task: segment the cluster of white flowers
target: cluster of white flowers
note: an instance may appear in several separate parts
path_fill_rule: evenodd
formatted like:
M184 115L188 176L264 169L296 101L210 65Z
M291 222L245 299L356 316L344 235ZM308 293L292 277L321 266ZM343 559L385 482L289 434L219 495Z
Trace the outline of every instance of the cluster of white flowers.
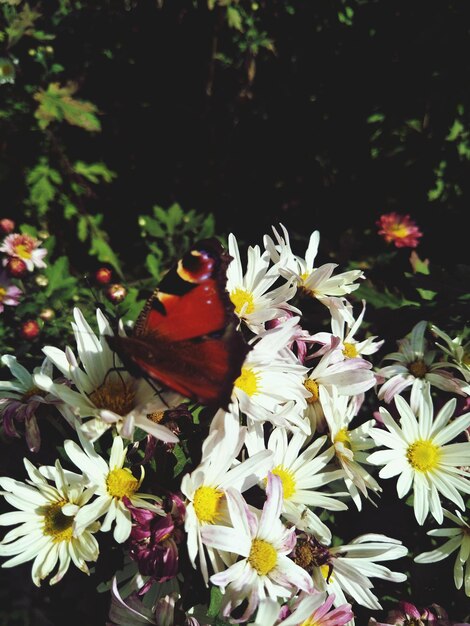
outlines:
M450 537L442 547L416 557L418 563L432 562L459 550L455 566L455 584L470 596L470 530L460 512L450 513L441 504L450 502L465 513L465 496L470 494L470 441L458 441L470 426L470 413L454 418L456 399L451 397L434 415L432 389L468 398L470 376L463 344L435 327L431 331L446 345L428 349L424 338L427 322L420 322L400 344L399 351L384 357L394 363L377 370L369 359L384 343L363 328L366 305L350 297L364 277L362 270L338 272L336 263L315 264L319 248L319 232L312 232L304 257L294 255L286 228L264 237L264 249L248 247L245 267L234 234L229 235L228 250L233 259L227 269L227 290L250 348L234 386L228 410L220 409L212 418L197 461L180 474L179 497L184 508L177 534L161 492L141 493L145 462L139 463L140 475L132 470L127 448L143 433L171 449L180 441L174 429L160 423L164 411L182 404L185 398L169 389L157 392L145 378L134 378L105 340L113 332L103 313L97 310L97 336L77 308L73 322L78 358L70 348L44 347L45 356L64 378L56 380L45 366L28 378L12 357L3 359L19 382L0 383L8 398L24 407L32 399L52 398L75 432L64 444L65 456L81 473L64 470L60 463L36 468L26 459L27 483L0 477L4 499L18 510L0 515L0 525L16 525L0 542L0 555L10 557L2 566L9 567L33 559L32 576L37 586L59 566L50 583L60 581L71 561L84 572L100 555L95 533L114 529L113 538L130 555L128 573L112 581L111 625L172 624L178 611L183 572L171 568L178 546L185 545L190 567L199 572L204 584L221 591L220 617L228 621L261 625L353 626L355 604L374 610L382 609L370 579L379 578L398 584L407 578L381 563L406 557L408 550L398 539L370 532L333 547L329 519L352 504L360 512L366 499L379 505L382 488L377 480L398 476L397 495L402 499L412 488L415 519L422 526L430 513L439 526L445 517L458 526L429 532ZM302 302L314 300L331 331L303 327ZM379 416L363 415L367 391L393 407L381 407ZM178 624L213 623L197 605ZM145 558L129 542L136 526L147 543ZM145 523L150 517L169 524L156 539ZM113 435L110 450L99 455L95 448L105 433ZM166 560L147 556L153 543L165 546ZM436 361L437 348L441 349L442 361Z

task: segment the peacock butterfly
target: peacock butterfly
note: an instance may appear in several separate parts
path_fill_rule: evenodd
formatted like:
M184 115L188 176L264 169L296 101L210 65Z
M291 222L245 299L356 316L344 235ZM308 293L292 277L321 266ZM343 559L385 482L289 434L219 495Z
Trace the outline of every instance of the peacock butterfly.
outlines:
M227 408L230 401L234 382L238 377L249 347L238 328L239 322L226 289L226 269L232 258L215 238L201 240L191 248L163 278L144 306L129 336L116 335L107 338L111 348L120 356L124 364L135 373L146 376L165 385L189 398L206 405Z

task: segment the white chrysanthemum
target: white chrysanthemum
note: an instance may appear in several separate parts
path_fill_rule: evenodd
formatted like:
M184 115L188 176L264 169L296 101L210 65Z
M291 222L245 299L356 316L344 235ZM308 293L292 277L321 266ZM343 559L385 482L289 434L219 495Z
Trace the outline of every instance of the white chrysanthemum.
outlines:
M322 453L318 454L327 439L327 436L319 437L303 450L308 437L303 432L295 432L289 440L286 430L282 428L275 428L269 437L267 449L272 451L270 471L281 478L283 489L283 515L286 520L293 524L299 529L308 531L316 535L319 540L325 543L331 543L331 532L310 507L339 511L347 509L347 505L337 499L338 495L348 494L325 493L319 489L325 485L344 476L343 470L323 471L334 454L333 446ZM264 433L252 431L247 438L247 447L252 455L255 450L264 449Z
M354 319L352 305L343 298L331 298L330 303L331 323L332 333L320 332L313 335L312 338L321 343L330 345L332 340L331 334L339 338L340 342L338 348L341 349L343 356L347 359L370 355L378 351L383 344L384 340L376 341L377 336L369 336L362 340L358 340L355 336L359 330L363 321L366 308L366 303L364 299L362 302L363 306L362 310L357 319Z
M376 577L392 582L402 582L406 580L406 575L399 572L395 572L376 562L394 560L404 557L408 551L406 547L402 545L400 541L381 534L365 534L358 537L348 544L327 548L313 539L299 538L296 546L295 557L296 562L304 565L311 574L314 582L315 589L335 595L334 605L338 606L347 602L347 597L361 605L373 609L382 609L378 599L372 591L374 585L369 578ZM347 626L355 624L353 619Z
M315 231L311 234L305 255L305 259L294 254L291 249L288 232L281 223L282 237L273 226L273 229L277 244L266 234L264 238L264 244L274 263L280 263L280 273L288 279L295 279L299 287L311 296L316 298L329 307L329 296L342 296L356 290L360 286L354 282L364 277L362 270L351 270L333 276L334 270L339 266L334 263L328 263L315 268L314 263L318 251L320 236L319 231Z
M427 532L428 536L439 537L448 537L447 541L434 550L420 554L413 561L423 564L435 563L444 559L451 555L454 551L458 550L454 566L454 580L456 588L461 589L464 585L465 594L470 597L470 526L463 518L457 510L455 515L444 509L444 516L455 523L458 526L434 529Z
M53 468L44 468L47 478L25 458L24 464L30 479L25 483L6 477L0 478L0 486L4 490L2 494L6 501L19 510L0 515L0 526L20 524L5 535L0 543L0 556L10 557L1 567L12 567L33 559L32 578L35 585L39 586L41 581L51 574L59 562L58 569L49 584L54 584L60 581L67 571L71 562L83 572L89 573L86 562L96 561L99 553L98 543L92 534L100 525L92 523L84 525L79 536L72 535L74 520L77 514L93 495L94 490L86 488L83 477L63 470L58 460Z
M81 418L94 417L81 425L82 430L91 440L95 440L114 424L121 435L131 440L136 426L157 438L166 442L176 443L178 439L169 429L152 420L152 415L156 415L184 399L178 394L169 392L157 395L154 389L143 379L136 379L123 369L121 361L109 346L106 337L113 334L108 321L99 309L96 313L99 335L96 336L79 309L75 307L73 328L79 357L79 362L69 347L64 352L53 346L46 346L43 351L66 378L70 380L78 391L53 382L50 377L43 375L35 375L34 380L36 385L59 398L73 409L74 413ZM121 326L120 332L125 334Z
M247 355L240 375L234 384L232 399L249 420L263 422L268 421L276 425L290 428L297 427L309 434L310 430L308 423L302 417L307 406L306 399L309 395L303 384L307 369L299 363L294 354L286 346L290 345L295 335L298 317L292 317L280 325L268 331L253 344L253 348ZM289 412L282 411L291 400L295 404Z
M80 436L82 450L73 440L66 440L64 444L65 451L71 460L86 476L97 497L90 503L80 509L75 518L74 525L74 536L79 536L82 530L98 519L105 515L100 531L109 531L114 521L115 525L113 536L118 543L122 543L129 537L131 530L131 515L123 500L126 496L133 506L154 510L163 515L163 511L146 500L155 501L155 495L137 492L143 479L143 467L141 466L141 479L134 477L130 470L124 466L127 450L120 435L114 437L108 462L98 455L89 441Z
M373 428L370 433L377 445L383 445L388 449L375 452L367 458L370 463L384 466L379 473L380 478L389 478L399 476L397 483L397 494L402 499L413 486L414 500L413 504L416 519L421 526L430 512L440 525L443 520L443 511L439 494L447 498L464 511L465 504L460 493L470 494L469 474L460 468L470 465L470 442L446 445L464 431L470 424L470 413L464 414L450 422L456 405L455 398L447 402L434 419L431 395L429 387L421 396L418 418L407 402L400 396L396 396L395 403L400 416L400 425L396 422L387 410L381 407L380 412L385 429Z
M437 350L429 350L424 336L427 326L427 321L420 321L413 328L410 334L399 342L399 351L386 355L383 360L395 361L394 364L380 368L376 373L377 376L386 379L378 391L378 398L390 403L393 398L411 386L410 404L414 411L418 410L419 399L424 388L432 386L444 391L465 395L462 389L464 381L456 378L447 370L449 363L445 361L434 362L437 355Z
M368 489L377 494L382 490L379 484L363 466L362 463L368 463L367 452L376 445L370 435L376 420L370 420L354 429L350 429L349 425L353 416L348 406L354 406L346 396L340 396L334 388L331 395L321 388L320 394L329 431L329 435L333 444L336 460L344 472L344 480L347 488L358 510L362 508L361 493L366 498L370 499Z
M261 255L259 246L248 247L247 254L247 270L244 274L239 252L237 241L234 235L230 234L228 238L228 250L233 259L227 268L227 290L234 305L236 314L242 319L253 332L257 333L264 328L264 323L278 318L284 315L286 310L293 311L300 315L300 311L287 303L296 294L296 286L286 283L274 289L270 288L280 277L277 265L269 268L270 260L268 252Z
M207 546L242 557L225 570L211 576L211 582L223 589L222 612L225 617L229 617L233 611L246 600L247 605L243 615L232 621L245 622L256 609L260 601L268 597L274 599L291 597L300 590L311 593L313 589L311 578L306 571L296 564L288 557L296 543L295 527L287 529L280 519L282 507L282 484L279 477L269 473L266 492L267 498L262 511L251 509L240 494L231 487L226 492L227 501L232 527L213 525L202 528L202 540Z
M189 558L196 568L196 559L199 554L199 566L204 579L208 582L208 571L206 552L215 571L223 567L223 556L211 548L203 547L201 537L202 529L206 526L217 523L230 523L226 507L225 492L230 486L242 492L254 486L266 475L271 464L270 458L273 454L269 451L261 451L240 463L235 461L243 445L246 429L239 426L238 419L232 414L219 411L215 418L218 428L213 428L203 445L203 455L201 464L190 474L185 474L181 483L181 490L187 499L185 525Z
M374 386L376 380L371 368L371 363L359 357L355 358L345 359L339 344L339 338L333 336L330 348L326 350L314 367L309 370L304 382L304 386L308 392L306 417L310 420L312 431L324 429L325 415L322 399L325 395L320 393L322 390L331 396L333 388L339 396L358 396Z

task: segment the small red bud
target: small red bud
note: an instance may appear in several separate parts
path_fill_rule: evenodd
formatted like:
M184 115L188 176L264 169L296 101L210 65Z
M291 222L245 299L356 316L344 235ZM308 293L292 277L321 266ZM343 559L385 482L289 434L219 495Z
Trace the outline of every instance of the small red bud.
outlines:
M20 332L21 337L25 339L32 340L38 337L40 333L40 328L38 322L35 320L27 320L21 325Z
M6 235L11 233L15 228L15 223L13 220L6 218L2 218L4 219L0 219L0 232L1 232Z
M111 281L112 277L112 272L109 268L103 267L96 271L95 276L96 281L101 284L107 284Z
M109 300L114 303L119 303L123 301L127 294L127 290L123 285L119 284L111 284L106 291L106 295Z
M21 259L17 257L10 257L7 262L6 269L9 275L14 278L20 278L24 276L28 271L26 263Z

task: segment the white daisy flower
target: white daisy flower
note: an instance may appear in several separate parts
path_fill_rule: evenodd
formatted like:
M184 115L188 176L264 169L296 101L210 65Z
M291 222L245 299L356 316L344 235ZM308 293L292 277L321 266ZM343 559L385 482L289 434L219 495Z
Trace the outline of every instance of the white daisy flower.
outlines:
M330 595L335 594L334 605L338 607L347 602L347 596L361 605L373 609L382 609L378 599L372 592L373 584L370 580L372 576L392 582L402 582L406 580L406 575L399 572L395 572L376 562L394 560L404 557L408 551L406 547L402 545L400 541L381 534L367 534L359 536L349 544L327 548L312 537L303 534L298 537L293 557L294 561L311 573L316 591L325 591ZM349 624L355 624L353 619Z
M285 519L300 529L314 533L320 541L328 544L331 540L331 532L310 507L339 511L348 509L346 504L338 500L336 496L345 494L326 493L319 488L344 476L343 470L323 471L334 454L333 446L318 456L319 451L327 440L327 436L319 437L303 450L308 437L303 432L295 432L289 440L286 430L282 428L275 428L269 437L267 449L272 451L270 471L281 478L283 489L283 505L282 512ZM254 433L250 433L247 439L247 447L252 455L256 449L264 449L264 436L253 437Z
M340 348L345 359L368 356L378 351L384 343L384 340L376 341L377 336L369 336L362 340L358 340L355 336L359 330L363 321L366 308L366 303L364 299L362 302L363 308L356 320L353 316L353 306L343 298L331 298L329 307L332 317L331 322L332 334L323 332L316 333L312 338L321 343L326 344L331 344L332 335L338 337L340 341L338 348Z
M460 492L470 494L469 474L460 468L470 465L470 442L446 445L464 431L470 424L470 413L464 414L450 422L456 405L455 398L447 402L435 417L429 388L422 393L418 418L409 405L401 396L396 396L395 403L401 419L399 425L387 410L381 407L379 411L386 429L373 428L370 433L377 445L383 445L388 449L375 452L368 457L368 462L384 466L379 473L380 478L389 478L399 476L397 483L397 494L402 499L413 486L415 517L421 526L430 512L440 525L443 520L443 512L439 494L447 498L464 511L465 504Z
M215 571L224 567L223 556L211 548L203 547L201 533L205 526L217 523L229 523L225 496L226 490L230 487L242 492L256 485L270 469L272 452L264 450L252 455L241 463L235 461L243 446L246 429L239 426L238 419L232 414L219 411L216 417L218 428L213 428L203 445L203 455L201 464L190 473L184 475L181 484L181 490L186 498L186 508L185 529L187 533L188 552L192 565L196 568L196 559L199 554L199 567L206 583L209 577L206 552Z
M202 541L210 547L242 557L224 571L214 574L210 579L213 584L221 587L224 592L222 603L222 614L227 617L246 600L247 606L242 616L232 621L244 622L252 615L261 600L268 597L274 599L291 597L300 590L311 593L313 589L311 577L288 557L295 545L295 527L288 529L280 520L282 505L282 484L279 477L269 473L266 492L267 498L262 512L249 508L242 496L234 488L229 488L226 492L227 501L232 527L213 525L202 528Z
M266 234L264 238L264 244L274 263L280 263L280 273L288 279L295 279L300 289L329 306L329 296L341 296L355 291L359 286L355 281L364 277L362 270L351 270L333 276L333 272L339 265L334 263L328 263L315 268L314 264L318 251L320 236L319 231L315 231L311 234L304 258L295 255L291 249L288 232L281 223L282 237L273 226L273 230L277 244Z
M444 391L465 395L462 389L462 381L456 378L444 368L449 368L449 363L444 361L434 362L437 355L437 350L429 350L424 336L428 322L420 321L413 328L410 334L399 342L399 350L385 356L383 360L395 361L394 364L380 368L376 373L377 376L386 379L378 391L378 398L390 403L393 398L411 386L410 406L416 411L418 407L419 398L424 388L432 386Z
M65 385L54 383L50 377L40 373L34 377L35 384L40 388L56 396L71 407L76 415L82 418L95 418L83 423L81 429L93 442L114 424L123 437L131 439L136 426L164 442L176 443L179 439L168 429L151 416L159 416L162 411L182 401L183 397L172 392L167 392L157 395L154 389L143 379L136 379L123 369L121 361L109 346L106 337L113 334L108 321L99 309L95 312L100 335L96 336L79 309L75 307L73 328L79 357L79 362L69 347L64 352L53 346L46 346L43 350L50 360L76 388L77 392ZM125 333L121 325L120 332Z
M336 460L344 473L344 482L358 510L362 509L361 493L365 498L370 499L369 490L375 493L383 491L380 486L362 464L369 462L367 458L367 451L376 446L370 435L376 420L370 420L354 429L350 429L349 425L353 416L350 407L355 405L345 396L340 396L334 388L330 394L321 388L320 393L322 405L324 409L330 437L333 445Z
M234 305L236 314L242 319L253 332L257 333L264 328L265 322L284 316L286 309L300 314L299 310L287 303L296 294L296 286L287 283L275 289L270 289L280 277L277 266L269 268L270 260L268 252L261 255L259 246L249 246L247 252L247 270L244 275L237 242L234 234L229 234L228 241L228 250L233 259L227 268L227 290Z
M308 369L300 364L293 353L286 347L292 342L296 332L298 317L292 317L280 325L265 332L263 336L253 343L253 348L247 355L240 375L234 384L232 400L250 420L262 422L268 421L274 424L292 429L296 427L306 432L310 431L309 426L302 417L307 405L306 399L309 395L302 382ZM287 413L282 410L290 400L295 406Z
M445 517L454 522L458 526L434 529L427 532L428 536L439 537L446 537L449 539L437 548L431 551L422 553L414 558L414 562L425 564L438 562L446 558L455 551L458 550L454 566L454 580L456 588L460 589L464 586L465 594L470 597L470 526L457 510L455 515L444 509L443 513Z
M162 509L156 507L146 500L156 501L154 495L137 492L144 478L142 465L140 479L134 477L130 470L124 466L127 450L120 435L114 437L111 449L109 462L105 461L94 449L92 443L79 434L83 450L73 440L65 440L64 445L65 451L71 460L86 476L90 484L95 490L96 499L80 509L75 518L74 525L74 536L79 536L83 529L105 514L105 518L99 530L108 532L115 521L113 537L119 543L123 543L129 537L132 525L130 512L122 499L128 498L133 506L154 510L158 513L165 515Z
M35 585L40 586L40 582L51 574L58 562L58 568L55 574L50 580L50 585L60 581L67 571L71 562L82 571L89 574L87 562L96 561L99 553L98 544L92 533L98 530L99 525L92 523L84 525L79 536L74 536L72 532L75 518L77 514L93 495L93 488L85 488L85 482L81 476L63 470L59 461L46 472L48 480L25 457L24 464L30 479L25 483L6 477L0 477L0 485L4 491L1 493L7 502L18 510L0 515L0 526L20 524L5 535L0 543L0 556L10 557L1 567L13 567L33 559L32 578Z
M319 393L322 389L330 396L334 388L339 396L358 396L374 386L376 380L373 372L371 363L359 357L355 358L345 359L340 348L339 338L333 336L331 346L325 350L321 358L314 367L311 367L304 381L304 386L308 392L306 417L310 420L312 431L319 430L324 430L325 414L322 399L326 395Z

